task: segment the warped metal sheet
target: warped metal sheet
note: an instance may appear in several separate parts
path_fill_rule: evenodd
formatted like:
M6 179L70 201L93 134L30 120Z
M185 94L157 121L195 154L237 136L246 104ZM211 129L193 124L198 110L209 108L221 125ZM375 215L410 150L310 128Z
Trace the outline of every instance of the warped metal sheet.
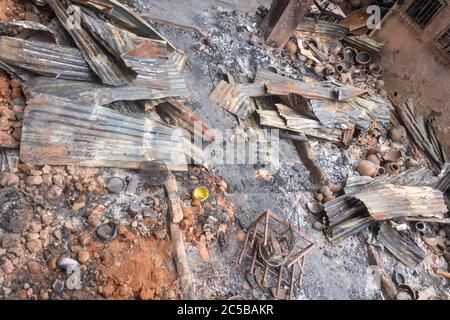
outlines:
M436 137L433 129L430 123L422 116L417 113L411 99L406 101L403 105L396 107L396 110L406 128L416 144L424 154L426 154L435 168L441 169L446 160L445 155Z
M170 51L175 51L177 50L174 45L167 40L146 21L124 5L117 1L113 0L72 0L72 2L84 5L101 12L109 18L125 27L129 30L138 35L156 40L166 41L169 46Z
M363 217L358 217L348 220L333 227L328 229L326 233L327 237L332 243L336 243L346 238L356 234L375 223L372 217L368 216L361 216Z
M260 124L266 126L282 129L295 132L302 133L308 136L322 139L334 142L340 142L342 133L340 130L332 129L320 125L320 123L316 121L318 128L304 128L300 129L288 127L285 120L283 119L277 111L267 110L257 110L260 120ZM310 127L311 124L311 119L304 118L307 122ZM298 126L301 127L301 124Z
M28 71L41 75L66 79L88 81L94 81L98 78L91 70L78 49L69 47L65 47L38 41L28 41L10 37L0 37L0 59L13 66L19 67Z
M15 31L19 28L27 30L44 32L50 35L57 44L59 44L59 39L56 35L54 31L48 27L40 23L33 21L0 21L0 35L15 36Z
M398 186L391 184L384 184L376 181L350 194L364 203L372 217L376 220L384 220L408 216L418 216L442 218L449 211L445 203L443 193L430 187Z
M345 101L349 99L366 93L368 91L349 86L337 87L326 87L318 85L314 83L309 83L296 80L289 80L291 81L273 82L266 83L268 93L272 95L280 95L297 94L309 99L328 99L332 100Z
M148 119L138 118L123 115L108 108L97 106L85 106L62 99L41 95L29 100L24 116L20 153L20 157L23 162L38 165L74 165L94 167L114 167L138 169L142 161L163 160L171 171L186 171L187 167L182 132Z
M165 41L159 41L141 37L139 37L135 34L117 27L107 22L98 19L84 12L81 15L83 21L89 30L94 36L99 41L112 53L118 58L120 58L124 55L146 58L160 58L167 59L169 54L167 49L167 45Z
M381 223L379 231L377 236L377 240L400 261L408 267L413 268L424 260L426 253L421 250L414 241L409 238L405 235L400 234L398 231L391 227L386 223Z
M254 111L253 105L250 103L250 99L247 95L240 91L235 87L229 84L223 79L216 87L209 97L214 103L228 111L236 115L240 118L244 120L248 118Z
M163 90L141 87L134 85L129 85L117 87L105 85L100 83L75 81L49 78L45 77L38 77L23 83L23 90L26 97L30 99L37 95L43 94L67 99L85 105L105 105L115 101L128 100L132 101L137 100L147 100L186 96L190 93L186 88L182 88L169 90Z
M341 223L346 221L357 217L368 216L367 209L362 202L355 198L349 195L343 195L333 200L326 202L324 205L324 210L326 214L327 225L330 227L333 227Z
M313 39L325 42L329 45L335 44L339 41L342 40L349 31L349 28L345 25L325 21L321 20L317 21L313 18L303 17L301 22L297 28L295 33L296 37L305 40Z
M83 55L84 58L91 68L101 80L105 84L117 86L128 84L138 75L135 72L116 61L113 55L100 45L97 42L93 37L85 28L84 24L80 22L75 26L72 24L74 23L73 18L70 14L69 5L72 10L81 12L81 8L73 5L67 0L48 0L47 2L55 13L58 18L69 34L70 34Z

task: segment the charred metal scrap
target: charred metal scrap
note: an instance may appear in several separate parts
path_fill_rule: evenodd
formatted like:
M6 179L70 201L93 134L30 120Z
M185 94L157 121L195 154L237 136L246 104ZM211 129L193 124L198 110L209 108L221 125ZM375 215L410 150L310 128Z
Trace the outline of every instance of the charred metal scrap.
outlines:
M294 283L301 287L304 274L304 267L306 255L315 247L315 242L300 230L271 211L267 210L256 219L247 229L245 241L238 259L238 265L242 264L246 256L252 259L249 273L251 277L255 277L256 282L263 288L271 288L272 294L276 299L292 299L294 292ZM289 288L287 293L281 286L285 283ZM296 272L296 266L300 269Z
M181 133L165 125L150 120L126 116L105 107L84 105L60 98L41 95L28 100L28 104L24 117L20 153L20 159L25 163L40 165L76 165L98 167L115 167L135 169L139 168L141 162L159 159L165 162L170 170L181 171L187 170L187 166L184 151L183 137Z

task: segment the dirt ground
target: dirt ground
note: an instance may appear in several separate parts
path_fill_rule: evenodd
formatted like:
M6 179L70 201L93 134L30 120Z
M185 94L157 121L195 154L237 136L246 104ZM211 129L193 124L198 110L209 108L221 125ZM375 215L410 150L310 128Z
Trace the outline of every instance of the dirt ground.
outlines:
M120 178L126 185L137 171L114 169L85 169L74 167L33 167L22 165L15 171L36 213L32 218L26 218L27 233L17 237L0 228L0 264L3 270L0 274L1 299L176 299L180 297L166 228L168 205L163 188L139 186L134 196L125 195L123 188L116 194L108 186L111 178ZM252 165L210 165L206 168L193 167L186 173L176 174L184 210L184 219L180 226L185 234L188 258L193 275L198 299L226 299L237 296L249 299L273 299L270 291L258 287L248 288L244 279L250 264L248 258L241 267L236 264L245 235L243 231L262 211L270 209L302 230L316 241L317 245L307 256L303 285L295 289L294 298L300 300L383 299L379 291L373 289L364 241L358 234L332 246L323 233L311 228L317 219L305 206L313 198L320 187L313 183L309 173L301 162L291 140L280 139L280 167L275 169L268 166ZM213 103L207 98L227 71L239 82L251 82L258 67L275 67L283 74L294 77L309 73L300 62L292 62L282 51L264 46L259 25L260 17L254 15L260 5L267 5L268 1L209 1L194 0L182 1L124 0L150 19L160 20L154 26L189 56L186 72L187 84L191 94L186 104L212 128L222 131L235 129L239 124L235 117ZM422 300L449 290L448 283L428 269L429 261L446 266L445 261L436 261L436 255L427 250L426 263L413 270L406 267L384 250L382 256L389 273L401 272L409 286L418 291ZM312 146L322 168L332 182L338 183L350 175L355 175L354 167L362 155L358 147L342 149L328 142L312 142ZM67 258L81 270L81 284L77 290L60 287L72 275L61 266L61 258ZM96 226L111 222L117 225L117 237L109 242L99 241ZM7 104L11 105L11 80L0 74L0 93ZM201 204L191 200L192 189L206 185L211 196ZM11 1L1 1L0 19L20 18L20 13L8 13L7 6ZM140 202L143 211L136 216L130 216L127 212L132 201ZM13 152L4 152L2 157L18 161ZM211 221L218 226L215 233L209 232ZM202 45L206 40L209 49L203 50Z

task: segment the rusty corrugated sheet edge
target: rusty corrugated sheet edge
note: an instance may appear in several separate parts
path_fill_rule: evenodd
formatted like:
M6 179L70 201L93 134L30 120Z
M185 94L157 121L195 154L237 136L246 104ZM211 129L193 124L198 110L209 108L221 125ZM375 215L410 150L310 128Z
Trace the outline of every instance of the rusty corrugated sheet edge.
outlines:
M229 84L223 79L216 87L208 98L219 106L232 113L236 115L240 118L244 120L248 118L252 114L254 110L251 103L250 104L250 99L247 95L240 91L235 87Z
M46 0L60 21L77 45L83 55L84 58L91 68L97 75L101 79L103 83L115 86L125 85L131 82L137 75L134 71L117 62L113 55L95 41L91 34L86 30L81 22L76 29L72 24L71 17L68 12L68 7L72 4L66 0Z
M183 134L165 125L146 119L132 117L123 115L108 108L97 106L84 106L62 99L41 95L29 100L24 117L20 155L21 161L38 165L63 165L74 164L82 166L115 167L137 169L142 161L146 161L158 159L165 161L170 170L181 171L187 170L183 138Z

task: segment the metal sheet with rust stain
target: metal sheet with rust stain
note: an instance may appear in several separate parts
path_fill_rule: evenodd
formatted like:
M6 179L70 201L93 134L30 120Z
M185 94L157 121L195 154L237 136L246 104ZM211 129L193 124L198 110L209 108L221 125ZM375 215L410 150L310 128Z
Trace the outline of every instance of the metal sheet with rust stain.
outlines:
M91 68L97 75L103 83L110 85L117 86L128 84L136 78L137 74L132 70L119 63L116 60L114 56L98 43L94 37L88 32L83 23L79 23L75 28L73 25L73 19L70 13L69 6L75 10L81 12L81 8L73 5L67 0L48 0L47 2L50 6L60 21L67 31L72 37L77 46L80 50L84 58Z
M345 37L349 30L347 26L342 24L324 21L320 20L317 23L314 18L304 17L301 22L296 29L295 34L296 38L300 39L305 40L315 39L323 42L330 46L336 44Z
M377 240L390 252L400 261L408 267L413 268L425 259L426 253L420 249L414 241L410 239L407 235L403 235L393 228L386 223L381 223L379 231L377 236Z
M162 124L148 119L138 118L123 115L108 108L97 106L85 106L62 99L46 96L37 96L30 100L25 112L23 126L21 142L20 157L23 162L39 165L75 165L93 167L116 167L134 169L138 169L141 162L145 161L160 160L165 161L170 170L179 171L186 171L187 167L182 133Z
M444 196L442 192L431 187L401 186L390 184L385 184L375 181L353 193L350 195L363 202L371 216L376 220L385 220L407 216L419 216L441 218L449 211L444 200Z
M237 88L229 84L223 79L216 87L209 97L214 103L244 120L248 118L254 111L253 106L250 102L250 98L246 94L242 92Z
M69 47L65 47L38 41L28 41L17 38L5 37L0 37L0 59L13 66L18 67L37 74L52 77L58 77L64 79L87 81L94 81L98 79L84 59L79 50Z
M90 82L85 82L57 79L45 77L38 77L28 81L24 82L22 86L25 96L30 99L37 95L48 95L66 99L85 105L105 105L117 101L126 101L149 100L167 98L171 98L187 96L190 92L185 88L164 90L147 88L134 85L129 85L117 87L105 85L100 83Z

